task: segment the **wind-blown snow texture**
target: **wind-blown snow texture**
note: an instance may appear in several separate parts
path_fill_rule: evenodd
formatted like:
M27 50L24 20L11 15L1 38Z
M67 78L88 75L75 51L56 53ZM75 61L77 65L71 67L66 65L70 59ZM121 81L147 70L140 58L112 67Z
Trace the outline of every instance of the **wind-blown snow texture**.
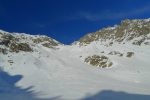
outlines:
M137 37L130 41L123 41L121 44L114 40L112 45L107 45L112 41L106 40L108 41L103 42L99 40L92 41L85 46L84 43L76 42L71 45L64 45L54 40L52 41L54 42L48 41L50 46L43 46L42 43L48 43L44 41L41 41L37 43L33 42L33 39L40 38L44 36L36 36L18 33L9 33L4 31L0 31L0 35L9 34L15 37L19 38L19 43L28 43L33 51L31 52L22 51L16 52L11 52L10 48L1 44L0 47L7 50L7 54L0 53L0 69L1 67L0 76L0 99L3 100L66 100L127 100L150 100L150 72L150 60L150 45L148 45L150 34L146 34L147 39L145 39L146 44L134 45L133 42L134 40L141 39L141 36ZM94 55L103 55L108 57L114 64L109 68L102 68L96 67L84 62L85 58ZM109 53L115 51L120 52L124 56L112 55ZM135 54L131 57L126 57L128 52L132 52ZM143 21L149 22L149 20L145 20ZM108 28L113 30L116 26L113 28Z

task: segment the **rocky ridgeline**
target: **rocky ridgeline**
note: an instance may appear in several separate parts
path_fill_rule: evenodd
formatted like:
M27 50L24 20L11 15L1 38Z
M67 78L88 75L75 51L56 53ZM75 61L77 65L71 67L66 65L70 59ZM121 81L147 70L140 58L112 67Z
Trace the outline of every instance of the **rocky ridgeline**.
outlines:
M33 52L33 46L40 44L41 45L45 47L51 48L55 48L54 47L59 45L60 43L51 38L50 38L46 36L35 36L24 34L11 33L5 32L0 32L0 53L5 54L7 54L9 52L13 52L18 53L20 51L29 52Z
M122 21L120 25L116 25L113 27L104 28L96 32L91 33L86 35L79 40L79 44L81 45L85 45L89 44L94 41L98 41L105 42L109 40L110 41L112 41L109 44L110 46L113 45L113 42L116 42L124 44L127 42L125 41L130 41L135 45L139 45L139 46L143 44L146 45L150 45L150 19L140 20L127 20L129 19Z
M39 44L39 43L45 47L51 48L55 48L53 47L60 45L58 44L62 44L58 42L51 38L46 36L41 36L43 37L40 37L32 39L33 43L38 44Z

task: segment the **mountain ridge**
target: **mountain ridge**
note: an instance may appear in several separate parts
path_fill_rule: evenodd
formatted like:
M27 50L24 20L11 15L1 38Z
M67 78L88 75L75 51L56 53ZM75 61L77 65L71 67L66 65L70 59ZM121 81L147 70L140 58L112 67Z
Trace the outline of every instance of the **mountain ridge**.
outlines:
M106 90L119 91L123 91L127 93L136 94L150 95L150 82L149 78L150 62L149 63L150 55L150 44L149 46L150 39L150 35L149 27L150 19L140 20L143 26L149 29L143 33L139 30L139 32L136 30L141 29L140 27L134 30L135 31L132 40L127 40L133 32L129 32L130 28L131 28L138 25L136 21L133 20L134 26L130 27L131 23L128 23L127 26L123 27L121 31L117 33L114 31L118 30L117 26L101 30L92 34L93 38L91 35L83 37L80 41L75 42L71 45L66 45L62 44L55 40L46 36L39 36L16 33L12 33L0 31L0 69L12 76L19 75L23 77L15 85L21 89L25 89L29 87L34 87L30 90L32 90L36 93L38 98L46 98L59 97L63 100L80 100L85 97L89 94L94 94L98 92ZM13 94L11 88L8 88L7 90L11 94ZM0 92L5 90L6 88L0 87ZM118 36L112 36L109 34L118 35ZM120 36L119 33L123 32ZM148 23L144 25L143 23ZM123 41L117 41L122 40L123 37ZM107 33L106 35L103 33ZM133 43L137 41L137 43ZM4 97L8 95L6 94ZM126 32L123 31L126 30ZM90 39L90 41L87 40ZM147 42L147 44L144 43Z
M133 24L131 23L135 24L136 23L140 25L136 27L141 27L140 24L147 24L145 25L149 26L150 18L146 19L128 19L122 20L120 24L112 26L106 27L103 28L95 32L88 33L84 35L84 36L80 38L76 41L74 41L69 45L74 44L77 42L84 42L83 38L89 36L87 35L92 35L96 33L97 33L101 34L99 33L103 31L113 30L118 27L122 27L120 26L123 25L124 23L124 25L129 23ZM35 35L27 33L19 33L17 34L27 35L35 37L39 37L37 36L41 37L39 36L44 37L48 37L62 44L64 44L46 35ZM1 33L13 33L14 34L18 32L9 32L2 30L0 30ZM94 37L97 38L94 40L97 40L98 37ZM110 32L109 32L109 33L113 34ZM89 42L91 42L90 40ZM64 45L66 45L65 43Z

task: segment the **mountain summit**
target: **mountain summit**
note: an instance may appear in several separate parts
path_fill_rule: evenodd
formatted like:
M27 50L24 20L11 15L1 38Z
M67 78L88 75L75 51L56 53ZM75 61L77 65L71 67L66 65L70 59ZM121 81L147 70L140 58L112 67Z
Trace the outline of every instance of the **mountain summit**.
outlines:
M150 64L149 60L150 58L150 19L137 19L133 20L123 20L120 24L113 27L104 28L100 30L86 35L75 42L71 45L65 45L49 37L45 36L35 35L31 35L23 33L11 33L0 30L0 69L12 75L20 75L24 77L18 82L15 85L24 89L33 86L32 90L39 94L35 95L39 98L47 98L58 97L65 100L82 100L88 94L94 94L97 92L105 90L122 91L134 94L150 95L150 82L149 78ZM16 96L17 100L19 100L19 94L14 95L15 93L11 90L12 88L8 84L7 93L0 94L0 98L8 98L4 100L12 99L8 97ZM6 90L1 83L12 84L8 81L4 81L2 77L0 77L0 92ZM16 93L20 93L18 89ZM22 97L25 94L21 94ZM27 98L26 100L31 100Z

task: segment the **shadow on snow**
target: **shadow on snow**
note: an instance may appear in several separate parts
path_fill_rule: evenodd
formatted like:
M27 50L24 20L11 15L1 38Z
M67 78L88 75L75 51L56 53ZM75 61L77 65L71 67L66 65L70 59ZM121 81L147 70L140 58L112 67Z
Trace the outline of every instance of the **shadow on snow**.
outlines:
M145 95L135 94L131 94L123 92L117 92L110 90L106 90L102 91L94 95L90 96L88 96L81 100L150 100L150 95Z
M19 87L15 86L16 82L17 82L22 79L22 76L21 75L17 75L13 76L9 75L8 73L1 70L0 71L0 99L3 100L60 100L61 97L60 96L48 99L43 99L37 98L35 97L39 94L32 91L32 87L26 88L27 89L22 89ZM103 91L102 91L94 95L88 95L84 98L80 100L150 100L150 95L131 94L123 92L118 92L110 90L105 90Z
M42 99L36 98L36 97L38 93L36 93L31 90L33 88L31 87L25 89L21 89L20 87L15 86L16 82L17 82L22 79L23 76L19 75L12 76L5 72L1 70L0 71L0 99L3 100L57 100L61 97L58 97L60 96L48 99Z

